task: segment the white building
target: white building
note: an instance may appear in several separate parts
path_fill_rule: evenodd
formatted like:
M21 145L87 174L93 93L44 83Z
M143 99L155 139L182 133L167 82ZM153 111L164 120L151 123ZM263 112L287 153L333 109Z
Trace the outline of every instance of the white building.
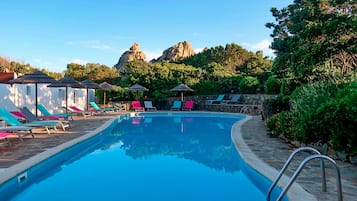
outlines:
M35 102L36 84L7 84L7 81L16 78L16 75L9 76L9 73L0 73L0 107L3 107L10 111L17 110L17 107L22 107L27 106L31 111L31 112L35 113ZM42 104L52 112L57 113L61 112L65 112L64 106L66 105L66 88L62 87L56 88L48 87L46 86L50 84L44 84L40 83L42 84L37 84L37 101ZM86 108L86 89L68 88L68 106L75 105ZM93 89L88 89L89 97L89 101L95 101L95 94ZM41 114L39 110L37 114Z

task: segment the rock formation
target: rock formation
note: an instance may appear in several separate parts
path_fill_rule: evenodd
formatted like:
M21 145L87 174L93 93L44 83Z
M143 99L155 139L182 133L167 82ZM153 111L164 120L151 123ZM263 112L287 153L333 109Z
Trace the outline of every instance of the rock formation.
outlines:
M162 55L158 58L151 61L151 62L155 63L154 62L164 61L165 60L174 61L178 59L185 58L194 55L195 53L191 45L188 41L183 41L185 42L180 42L177 44L165 50L164 51Z
M135 60L144 61L145 61L146 57L145 53L141 51L140 50L139 44L135 42L129 50L124 52L119 59L118 63L114 66L121 72L124 72L125 70L125 65L130 62Z

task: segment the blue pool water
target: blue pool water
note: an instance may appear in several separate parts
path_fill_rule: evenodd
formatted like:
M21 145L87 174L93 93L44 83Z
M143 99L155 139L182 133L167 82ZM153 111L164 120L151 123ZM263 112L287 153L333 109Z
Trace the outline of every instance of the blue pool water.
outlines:
M252 200L257 201L266 199L265 195L270 182L253 170L242 161L231 140L231 129L233 124L245 117L241 115L200 113L144 113L137 117L119 118L103 132L84 142L64 151L26 172L27 178L19 183L17 177L0 188L0 200L23 201L82 201L105 201L114 200L137 201L147 200L194 201L202 200L209 201Z

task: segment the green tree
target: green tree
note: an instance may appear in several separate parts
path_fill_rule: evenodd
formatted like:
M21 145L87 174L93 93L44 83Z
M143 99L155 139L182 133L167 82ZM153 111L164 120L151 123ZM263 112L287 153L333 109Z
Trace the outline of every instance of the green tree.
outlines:
M356 46L357 36L356 1L346 0L295 0L294 3L285 8L279 10L275 8L271 9L272 15L275 17L276 23L267 23L266 26L272 29L273 42L270 48L274 49L277 56L273 66L273 71L278 75L283 77L292 79L297 83L306 83L336 75L338 73L344 75L356 72L357 54L357 50Z
M75 80L85 80L87 76L87 71L84 65L79 64L75 63L69 63L71 64L67 64L67 68L64 72L66 77L67 76L70 77Z

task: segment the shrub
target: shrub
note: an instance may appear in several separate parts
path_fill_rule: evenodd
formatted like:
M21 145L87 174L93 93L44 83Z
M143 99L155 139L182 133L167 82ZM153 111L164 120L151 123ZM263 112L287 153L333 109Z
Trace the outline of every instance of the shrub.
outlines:
M332 100L320 106L316 111L312 117L312 121L307 124L307 132L312 136L317 137L325 142L329 142L335 149L340 151L344 151L348 153L357 154L357 89L357 85L353 84L339 91L339 93L338 98ZM340 97L345 91L349 91L350 93L344 95L344 97Z
M267 124L266 124L269 129L273 131L273 135L278 136L290 141L291 140L295 140L294 131L295 130L293 125L292 123L293 115L294 114L289 111L283 111L283 112L273 115L269 120L268 118Z
M255 77L247 76L240 81L239 86L240 90L239 92L243 94L255 94L258 86L259 86L259 80Z
M263 105L262 103L263 109L263 119L267 119L271 117L273 115L278 113L282 111L289 110L289 97L280 95L275 99L268 99L264 100Z
M197 95L215 94L220 93L220 86L218 82L208 80L204 80L194 85L195 93Z
M265 81L264 88L266 93L269 94L278 94L280 91L281 85L277 78L274 76L270 76L266 82Z

